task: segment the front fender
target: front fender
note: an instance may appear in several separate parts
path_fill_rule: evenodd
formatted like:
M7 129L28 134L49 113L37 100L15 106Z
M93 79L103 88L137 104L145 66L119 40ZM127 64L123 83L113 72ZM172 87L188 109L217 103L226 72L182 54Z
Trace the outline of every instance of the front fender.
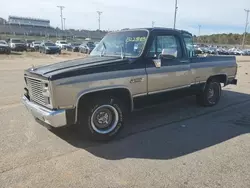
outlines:
M132 94L128 87L121 85L115 85L111 86L107 86L94 88L89 89L85 89L78 93L75 106L75 123L76 123L78 118L77 115L78 117L79 102L82 97L88 94L98 92L110 90L121 89L126 89L128 91L130 99L131 104L129 105L131 105L131 109L129 110L133 111L134 107L133 99Z

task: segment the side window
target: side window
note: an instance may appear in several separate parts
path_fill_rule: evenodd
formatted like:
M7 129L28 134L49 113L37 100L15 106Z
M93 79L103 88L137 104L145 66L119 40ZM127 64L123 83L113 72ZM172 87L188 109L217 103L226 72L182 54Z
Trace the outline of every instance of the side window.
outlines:
M171 53L172 53L178 58L182 57L182 53L180 45L180 42L175 36L171 35L165 35L163 36L157 36L155 37L153 42L150 48L148 55L148 57L158 57L160 53L161 54L163 49Z
M187 33L183 34L183 36L186 47L189 59L190 58L195 56L195 50L194 48L192 35L186 34Z

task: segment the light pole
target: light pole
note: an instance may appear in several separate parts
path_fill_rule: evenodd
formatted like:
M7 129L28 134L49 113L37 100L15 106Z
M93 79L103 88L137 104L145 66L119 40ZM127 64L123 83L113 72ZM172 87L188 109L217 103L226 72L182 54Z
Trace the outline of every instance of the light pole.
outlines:
M152 21L152 29L154 27L155 21Z
M243 35L242 48L243 50L245 45L245 40L248 26L249 23L248 20L250 10L248 9L244 9L244 10L247 14L246 19L245 30Z
M101 15L103 13L101 11L97 11L98 15L98 17L99 29L100 30Z
M65 25L66 18L63 18L64 22L64 30L66 30L66 23Z
M61 23L61 27L63 31L63 15L62 10L66 7L62 6L57 6L60 10Z
M174 30L176 27L176 19L178 6L177 5L177 0L175 0L175 7L174 20Z
M200 43L200 33L201 25L198 25L199 30L198 31L198 40Z

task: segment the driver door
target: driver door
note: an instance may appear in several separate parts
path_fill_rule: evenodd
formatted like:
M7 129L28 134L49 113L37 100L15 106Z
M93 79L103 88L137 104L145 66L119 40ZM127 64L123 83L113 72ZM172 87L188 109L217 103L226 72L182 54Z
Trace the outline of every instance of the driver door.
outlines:
M148 94L160 93L161 92L180 89L190 87L191 83L190 70L190 65L188 60L184 57L183 48L179 37L171 34L166 34L156 33L153 40L151 47L147 56L148 60L146 69L148 76ZM156 67L153 60L158 58L161 53L163 49L167 51L172 51L175 56L174 58L168 59L161 58L161 67Z

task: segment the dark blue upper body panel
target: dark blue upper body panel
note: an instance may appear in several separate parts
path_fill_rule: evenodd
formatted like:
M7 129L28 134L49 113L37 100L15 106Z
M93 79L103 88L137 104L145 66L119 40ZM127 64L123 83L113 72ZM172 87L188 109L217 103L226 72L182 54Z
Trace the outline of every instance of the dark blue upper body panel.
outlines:
M25 71L25 75L28 76L44 78L51 80L54 80L69 77L85 74L91 74L95 73L115 71L122 70L139 69L146 68L148 63L153 64L152 58L147 58L147 53L156 34L172 34L180 38L183 55L182 60L185 60L190 63L198 63L211 62L222 61L236 62L235 57L229 56L224 56L198 57L188 58L187 51L182 35L183 33L192 35L186 31L164 28L143 28L143 30L148 30L149 34L144 50L141 56L137 58L127 58L123 59L118 56L114 57L106 56L101 57L97 56L88 56L90 57L61 62L44 66L38 67L34 69L29 69ZM136 28L132 30L137 30Z

